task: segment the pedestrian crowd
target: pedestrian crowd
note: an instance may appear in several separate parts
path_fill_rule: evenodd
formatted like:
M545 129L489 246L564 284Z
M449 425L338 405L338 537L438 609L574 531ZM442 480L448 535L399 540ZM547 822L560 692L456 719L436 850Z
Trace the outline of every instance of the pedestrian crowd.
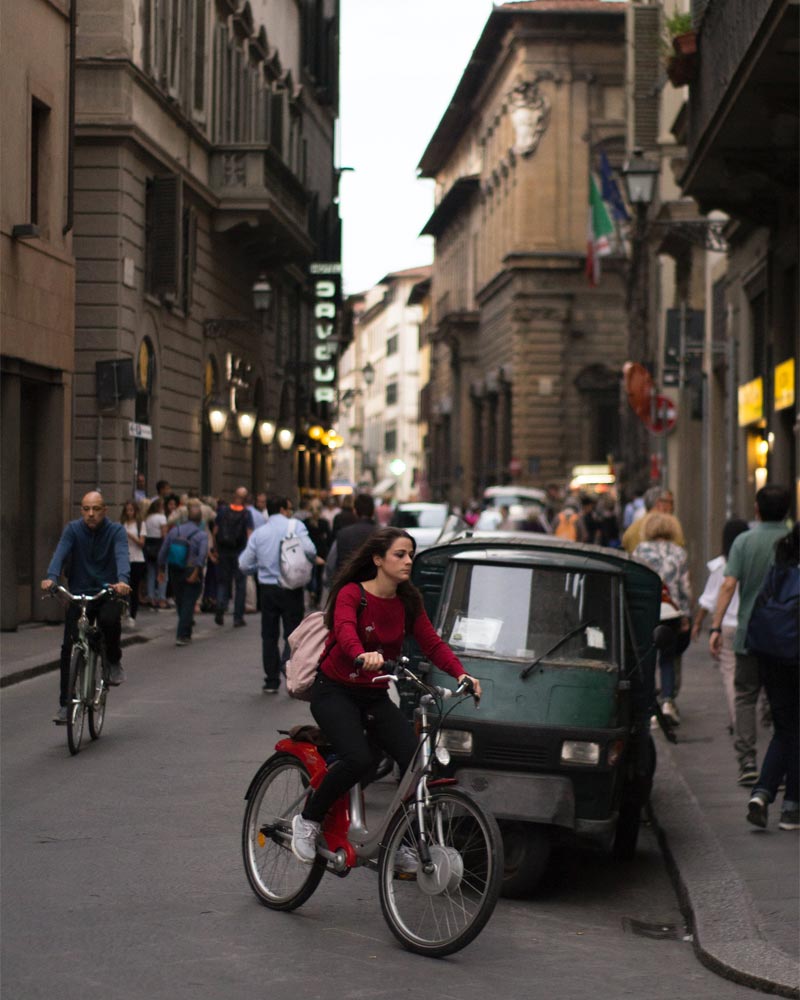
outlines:
M746 818L756 826L766 827L768 808L784 788L779 828L800 830L798 767L800 760L800 677L798 524L789 530L790 491L774 484L757 491L753 522L731 518L724 526L719 554L707 563L708 576L695 608L684 533L671 491L659 486L638 492L621 510L613 493L571 495L561 500L556 490L548 490L548 509L534 514L500 507L490 525L493 530L549 532L566 541L621 549L656 572L662 581L661 620L674 630L674 642L658 653L658 696L653 725L680 726L681 655L709 621L709 654L719 664L723 695L741 785L752 789ZM190 645L195 614L210 613L222 628L232 601L234 629L246 626L246 611L260 611L264 693L277 693L288 647L279 640L291 634L309 610L319 608L342 572L393 519L392 496L383 496L377 508L371 495L303 496L296 511L291 497L253 493L242 485L226 498L200 497L195 490L179 496L161 479L149 498L141 475L132 498L123 504L116 522L110 519L101 493L92 490L82 499L81 518L66 525L41 586L47 590L66 570L72 592L93 592L110 583L120 596L129 596L128 623L132 628L143 605L156 611L173 605L177 611L176 646ZM105 635L110 684L122 683L120 603L109 600L91 612ZM73 606L68 609L62 646L60 704L55 721L65 723L70 656L78 615ZM772 737L759 769L757 761L758 712L772 726ZM468 500L459 512L468 526L481 528L479 505ZM759 709L759 695L763 690L766 704Z

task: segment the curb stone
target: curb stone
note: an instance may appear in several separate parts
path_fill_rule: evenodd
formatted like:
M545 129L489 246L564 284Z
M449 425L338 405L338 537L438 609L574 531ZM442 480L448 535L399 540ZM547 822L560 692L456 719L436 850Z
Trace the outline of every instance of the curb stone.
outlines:
M798 964L787 954L766 941L758 923L756 907L748 889L728 859L719 841L705 820L698 801L676 767L668 747L659 743L659 761L650 809L654 827L681 905L690 922L695 952L702 963L722 977L769 994L798 999L800 995Z

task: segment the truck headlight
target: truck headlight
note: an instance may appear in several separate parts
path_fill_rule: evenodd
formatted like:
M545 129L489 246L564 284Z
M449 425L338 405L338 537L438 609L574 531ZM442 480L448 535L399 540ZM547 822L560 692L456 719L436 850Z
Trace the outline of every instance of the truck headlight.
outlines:
M561 758L561 763L594 766L598 764L600 759L600 744L593 742L567 740L562 743Z
M472 753L473 745L473 737L471 732L459 730L448 729L439 731L437 741L437 747L441 747L455 754L460 754L467 755Z

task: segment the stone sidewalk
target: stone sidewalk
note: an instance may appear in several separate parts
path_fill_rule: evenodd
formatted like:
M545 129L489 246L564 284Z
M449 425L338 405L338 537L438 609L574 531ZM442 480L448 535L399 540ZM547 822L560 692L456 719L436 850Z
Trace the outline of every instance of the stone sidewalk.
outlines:
M675 746L657 732L658 763L650 813L693 935L694 946L701 961L721 975L764 992L789 997L800 997L798 946L800 939L800 835L778 829L779 804L771 806L768 829L760 831L745 821L749 791L738 786L736 762L729 733L721 684L704 639L689 648L683 659L683 682L679 700L682 721ZM63 626L31 624L13 633L0 632L0 687L57 669ZM172 642L175 634L175 611L155 612L142 608L135 628L123 627L123 645L160 639ZM223 630L215 626L211 614L197 615L196 633L211 632L222 638L230 633L230 615ZM759 735L759 761L763 755L770 735L767 729ZM249 627L259 629L258 615L247 615ZM57 686L54 679L53 706L57 700Z

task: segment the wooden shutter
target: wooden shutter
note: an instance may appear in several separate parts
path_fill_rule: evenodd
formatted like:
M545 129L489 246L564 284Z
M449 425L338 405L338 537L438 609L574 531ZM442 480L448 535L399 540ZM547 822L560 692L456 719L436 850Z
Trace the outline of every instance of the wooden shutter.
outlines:
M660 61L659 56L660 24L660 6L633 6L631 10L633 21L633 135L632 147L639 146L646 150L654 150L657 146L659 124L658 117Z
M271 144L279 155L283 155L284 108L285 94L283 88L272 94L271 107L270 140Z
M152 286L154 294L170 299L176 303L180 301L182 258L182 180L177 174L154 178L152 185L152 259L153 263Z

